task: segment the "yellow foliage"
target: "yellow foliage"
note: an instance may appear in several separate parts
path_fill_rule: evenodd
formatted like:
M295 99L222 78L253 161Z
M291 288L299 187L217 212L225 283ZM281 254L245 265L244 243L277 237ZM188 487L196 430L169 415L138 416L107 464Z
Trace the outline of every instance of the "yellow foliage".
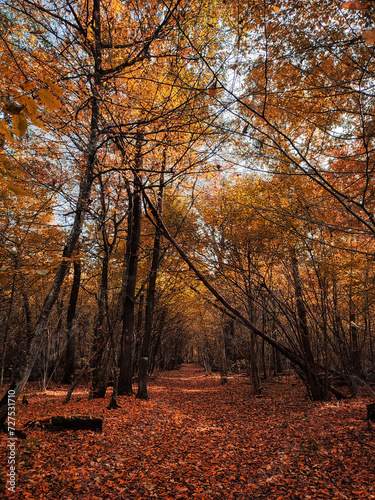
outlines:
M8 141L12 143L14 143L14 138L13 134L10 130L7 124L2 120L0 120L0 134L3 134Z
M57 110L61 108L61 102L53 93L49 91L44 89L40 89L38 92L39 97L45 106L52 111L53 111Z
M16 184L10 183L6 183L6 185L7 189L11 191L18 196L33 197L34 197L34 195L23 189L23 188Z
M31 117L36 117L37 113L37 104L35 100L28 96L24 95L16 99L20 102L25 105L26 109L26 111L24 108L23 112L27 111L27 114Z
M13 130L16 135L21 138L26 132L28 127L26 118L21 114L19 114L13 116Z

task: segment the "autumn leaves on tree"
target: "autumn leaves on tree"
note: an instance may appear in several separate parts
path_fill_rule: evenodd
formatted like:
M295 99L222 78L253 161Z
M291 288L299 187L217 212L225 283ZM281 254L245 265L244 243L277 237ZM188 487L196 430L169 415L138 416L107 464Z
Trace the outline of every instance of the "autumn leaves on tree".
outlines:
M294 1L213 2L176 0L171 2L102 0L53 2L19 0L3 3L0 14L1 74L0 158L1 168L1 316L2 320L1 381L9 380L18 397L30 376L75 383L77 377L90 380L92 398L105 396L110 379L113 383L113 408L119 395L132 394L134 377L138 377L138 398L147 398L147 374L176 366L182 359L200 361L209 369L220 369L224 379L229 369L248 371L255 392L261 392L261 378L291 365L303 381L312 399L348 396L335 383L345 380L354 394L359 380L365 380L374 361L372 322L373 236L375 232L373 174L373 104L372 81L375 12L372 2ZM1 405L1 420L5 419L5 398Z

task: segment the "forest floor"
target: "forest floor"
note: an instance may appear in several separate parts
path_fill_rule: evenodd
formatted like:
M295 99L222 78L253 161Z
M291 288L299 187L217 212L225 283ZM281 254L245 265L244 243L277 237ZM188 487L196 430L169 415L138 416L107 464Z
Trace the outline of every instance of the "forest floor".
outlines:
M375 400L373 393L363 394L356 399L338 403L334 401L319 403L309 401L301 384L291 374L265 381L263 397L254 397L248 379L239 376L230 377L227 385L221 386L219 376L206 376L202 368L195 365L184 365L180 370L165 373L150 382L149 401L142 401L132 397L119 397L120 409L107 410L108 400L88 400L86 388L78 388L68 405L62 405L67 386L55 386L44 392L40 391L37 384L28 384L26 392L29 403L26 407L19 400L16 404L17 428L21 429L27 421L58 415L90 415L104 417L102 434L84 430L55 432L28 428L26 440L18 439L15 452L16 472L16 493L8 493L4 486L9 470L9 436L1 433L0 470L3 470L0 498L28 499L111 499L115 500L168 499L224 499L375 499L375 427L366 421L366 404Z

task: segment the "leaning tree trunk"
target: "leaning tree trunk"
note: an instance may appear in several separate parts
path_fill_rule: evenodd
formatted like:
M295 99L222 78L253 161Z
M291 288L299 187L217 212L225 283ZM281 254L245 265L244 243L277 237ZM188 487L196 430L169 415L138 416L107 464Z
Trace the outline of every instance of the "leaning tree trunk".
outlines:
M70 234L62 255L63 259L58 268L51 288L46 298L42 307L41 313L37 322L32 340L24 362L18 367L15 378L9 389L14 391L13 399L18 398L29 377L35 362L40 352L42 338L47 328L49 317L60 291L69 266L69 262L77 242L82 230L86 202L89 198L92 182L92 170L94 165L94 161L96 148L93 148L93 152L88 161L84 180L82 181L76 209L75 220ZM7 410L8 394L6 393L0 402L0 424L4 423L7 417Z
M248 328L255 334L266 341L270 345L293 363L294 367L302 373L306 373L306 369L311 371L311 367L308 367L305 359L296 352L272 338L256 326L236 308L230 304L210 282L207 278L205 274L200 271L188 256L180 245L169 232L154 205L145 191L143 191L144 198L151 211L153 216L159 225L163 234L171 243L175 248L181 257L202 283L225 308L235 316ZM313 382L317 383L318 387L322 386L325 387L324 380L316 370L313 374ZM339 398L346 397L333 387L329 385L329 390ZM319 392L320 397L324 392Z
M98 129L99 117L99 93L102 76L101 59L100 24L100 0L93 0L93 17L95 21L93 25L95 40L93 54L95 61L95 67L93 77L93 94L91 100L91 117L90 134L87 149L87 157L84 172L80 185L73 224L62 254L61 262L57 269L52 286L43 304L40 315L36 324L34 334L24 361L17 368L15 377L11 386L13 400L17 399L28 380L32 369L40 352L42 339L48 325L49 318L62 286L69 267L70 261L82 231L85 215L89 201L94 175L94 169L97 153L99 133ZM0 425L5 424L8 412L8 390L0 401Z

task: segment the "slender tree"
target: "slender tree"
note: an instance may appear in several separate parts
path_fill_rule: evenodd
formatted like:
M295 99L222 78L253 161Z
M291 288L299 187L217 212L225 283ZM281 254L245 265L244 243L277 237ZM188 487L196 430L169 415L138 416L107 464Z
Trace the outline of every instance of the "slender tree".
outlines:
M141 399L148 399L147 388L147 379L149 364L151 337L153 329L154 312L156 285L157 276L160 260L162 234L159 226L156 224L151 264L148 282L145 311L145 322L142 342L141 353L138 377L138 388L137 397ZM164 149L159 185L158 201L157 208L158 212L162 217L163 209L164 176L166 165L166 150Z

